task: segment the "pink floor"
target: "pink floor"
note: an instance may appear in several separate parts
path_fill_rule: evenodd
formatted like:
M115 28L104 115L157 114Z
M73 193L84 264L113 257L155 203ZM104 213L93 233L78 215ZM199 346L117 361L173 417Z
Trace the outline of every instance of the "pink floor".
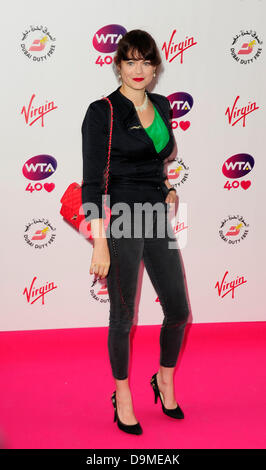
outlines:
M187 324L185 337L175 372L175 382L176 398L185 413L185 420L175 420L162 413L160 401L155 405L153 391L149 383L151 377L158 369L160 326L133 326L131 333L132 340L129 376L135 413L143 428L143 434L139 436L129 435L121 431L113 421L114 412L110 397L115 387L109 363L107 344L108 328L90 328L32 331L0 332L1 371L0 376L0 447L10 449L51 449L154 448L195 449L266 448L266 321L237 323Z

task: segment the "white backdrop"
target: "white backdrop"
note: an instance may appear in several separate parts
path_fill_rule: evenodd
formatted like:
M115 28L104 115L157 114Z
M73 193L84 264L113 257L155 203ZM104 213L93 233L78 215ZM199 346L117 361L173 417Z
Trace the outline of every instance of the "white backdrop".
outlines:
M181 246L193 322L261 321L266 319L263 298L265 286L265 152L264 147L265 125L265 71L266 8L264 1L172 0L157 1L123 0L95 2L82 0L58 2L47 0L44 5L29 0L22 3L9 0L1 17L1 51L2 157L1 188L2 304L0 322L0 331L108 326L109 302L106 281L96 281L89 273L92 245L62 219L60 199L68 185L74 181L82 183L81 124L89 103L112 92L119 84L114 73L112 60L119 32L139 28L150 32L157 42L163 61L161 72L151 91L163 94L169 98L174 110L173 126L178 149L175 161L168 166L168 174L178 191L180 208L174 221L178 229L176 234ZM140 271L135 324L161 324L163 317L162 309L142 262ZM229 120L227 108L232 115Z

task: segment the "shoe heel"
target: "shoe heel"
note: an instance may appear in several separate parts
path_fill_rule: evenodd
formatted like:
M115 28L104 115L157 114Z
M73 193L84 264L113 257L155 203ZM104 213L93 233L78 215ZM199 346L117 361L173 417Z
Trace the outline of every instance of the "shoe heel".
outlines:
M158 390L155 382L153 378L150 383L154 391L155 399L155 405L157 402L159 394L159 390Z
M159 393L156 387L154 389L155 399L155 403L156 405L159 395Z
M123 431L132 434L139 435L143 433L143 431L139 422L133 425L127 425L121 422L118 415L117 411L116 400L116 395L115 391L112 395L111 399L114 407L114 422L117 421L117 426Z
M117 419L116 406L116 401L114 393L111 398L112 403L114 408L114 421L115 423Z
M165 414L173 418L182 419L184 418L184 414L182 410L178 404L177 404L176 408L172 409L169 409L165 408L160 392L158 385L156 375L158 374L154 374L151 379L150 383L154 391L155 397L155 403L157 403L158 397L160 398L162 409Z

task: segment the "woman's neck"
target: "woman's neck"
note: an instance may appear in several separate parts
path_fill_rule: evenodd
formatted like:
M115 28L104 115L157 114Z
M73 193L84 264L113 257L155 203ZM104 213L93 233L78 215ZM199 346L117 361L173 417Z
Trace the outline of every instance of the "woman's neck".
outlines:
M132 101L135 106L141 106L143 103L145 99L145 89L137 90L135 90L127 86L123 85L121 85L121 87L119 89L120 92L127 98Z

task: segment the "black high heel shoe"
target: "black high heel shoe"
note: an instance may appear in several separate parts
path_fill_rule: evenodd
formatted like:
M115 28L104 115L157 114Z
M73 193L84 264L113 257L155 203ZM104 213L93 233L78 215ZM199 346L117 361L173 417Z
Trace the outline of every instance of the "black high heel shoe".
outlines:
M154 391L155 395L155 403L157 403L157 400L159 396L160 398L163 412L167 415L173 418L182 419L184 418L184 414L179 405L177 403L177 407L173 409L166 409L162 400L161 393L158 386L157 379L157 373L155 373L152 377L150 383Z
M115 410L114 415L114 423L117 419L117 424L119 428L123 431L127 432L127 433L139 435L143 433L143 431L141 427L139 422L133 425L127 425L121 422L117 413L116 395L116 391L114 391L111 398Z

